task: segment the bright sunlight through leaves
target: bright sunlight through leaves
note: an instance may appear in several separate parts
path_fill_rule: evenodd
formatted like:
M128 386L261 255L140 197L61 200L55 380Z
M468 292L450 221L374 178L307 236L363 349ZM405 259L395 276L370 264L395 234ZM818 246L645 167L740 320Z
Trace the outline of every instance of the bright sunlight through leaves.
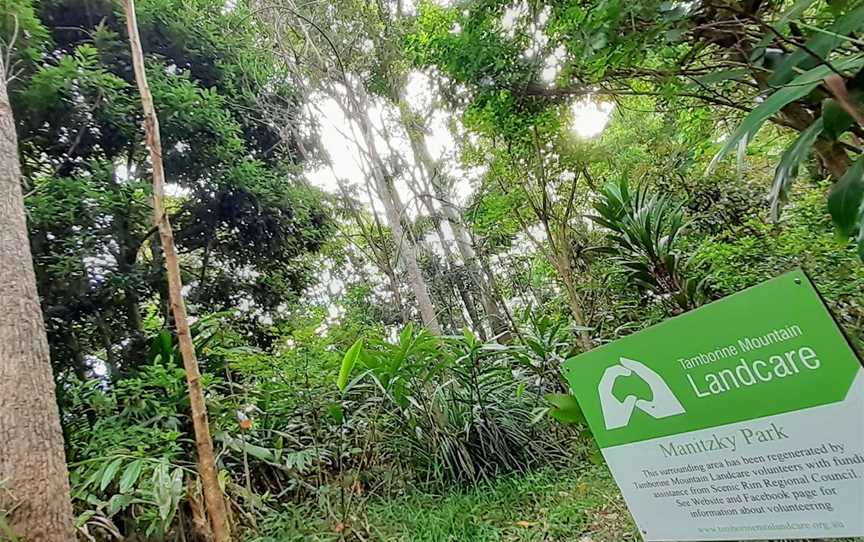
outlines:
M573 117L573 131L579 136L586 139L595 137L602 133L609 121L615 105L609 102L598 102L589 97L574 103L571 108Z

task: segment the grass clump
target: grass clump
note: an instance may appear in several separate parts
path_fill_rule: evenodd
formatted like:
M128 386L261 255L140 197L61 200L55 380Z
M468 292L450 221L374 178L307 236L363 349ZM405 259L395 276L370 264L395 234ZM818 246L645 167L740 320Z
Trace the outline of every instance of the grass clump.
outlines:
M352 540L409 542L483 542L584 541L605 542L638 540L638 536L619 492L605 467L591 466L586 468L544 469L521 475L514 474L466 488L440 493L412 490L390 499L370 499L364 508L353 515L350 525L318 519L312 529L308 518L314 511L285 510L274 523L271 536L257 540L263 542L306 540L325 541L345 539ZM297 520L305 516L305 522Z

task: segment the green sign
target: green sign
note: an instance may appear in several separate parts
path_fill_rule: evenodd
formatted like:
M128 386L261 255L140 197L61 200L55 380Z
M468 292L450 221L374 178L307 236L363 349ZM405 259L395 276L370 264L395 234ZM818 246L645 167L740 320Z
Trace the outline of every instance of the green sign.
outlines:
M864 370L810 282L802 271L795 271L576 357L565 364L565 373L599 445L646 540L703 540L846 536L864 535ZM794 494L794 487L811 497Z

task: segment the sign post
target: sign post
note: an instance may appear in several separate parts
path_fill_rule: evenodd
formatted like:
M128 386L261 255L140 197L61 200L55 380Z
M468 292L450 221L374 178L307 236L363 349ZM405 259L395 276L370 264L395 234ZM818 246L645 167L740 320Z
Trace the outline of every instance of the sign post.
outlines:
M803 271L795 271L576 357L565 364L565 374L645 541L668 541L864 537L864 370Z

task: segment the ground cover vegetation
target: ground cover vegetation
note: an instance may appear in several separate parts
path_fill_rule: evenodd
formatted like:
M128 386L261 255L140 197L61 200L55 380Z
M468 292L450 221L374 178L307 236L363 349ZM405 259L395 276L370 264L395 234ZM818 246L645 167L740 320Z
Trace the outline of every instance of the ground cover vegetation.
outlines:
M0 161L0 435L12 435L0 442L0 540L292 540L635 541L639 537L559 369L569 358L800 266L810 275L855 349L864 347L864 41L864 4L850 0L710 0L412 1L176 0L0 0L0 125L4 141ZM204 400L218 488L202 477L202 438L193 385ZM141 77L146 75L162 146L145 145ZM165 175L164 213L153 216L154 169ZM224 494L225 534L214 523L211 490ZM55 499L22 489L36 478L50 478ZM142 64L130 46L129 8L136 12ZM190 319L178 315L174 278L179 279ZM200 379L186 371L190 347L196 352ZM170 218L174 238L167 242L158 224Z

